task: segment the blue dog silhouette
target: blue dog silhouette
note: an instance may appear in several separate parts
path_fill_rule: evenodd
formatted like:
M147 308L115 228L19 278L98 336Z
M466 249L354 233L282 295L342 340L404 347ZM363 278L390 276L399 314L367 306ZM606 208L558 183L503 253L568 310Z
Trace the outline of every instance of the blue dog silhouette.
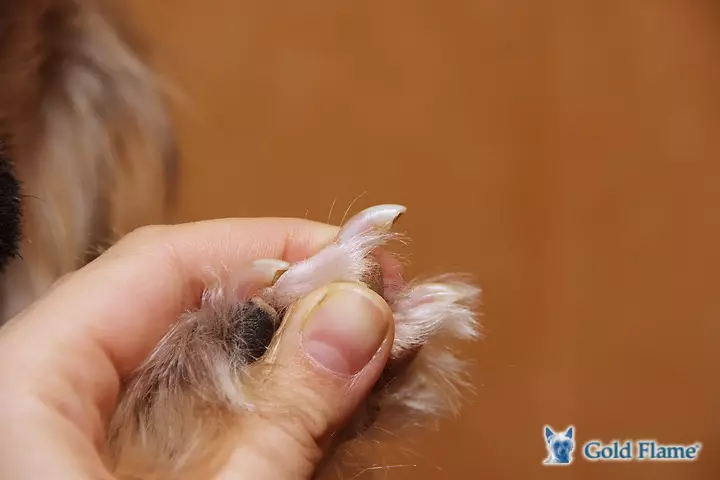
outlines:
M569 464L573 462L572 453L574 448L573 433L574 429L571 425L565 432L559 433L555 433L549 426L545 426L544 432L547 444L546 446L549 454L543 463L546 464Z

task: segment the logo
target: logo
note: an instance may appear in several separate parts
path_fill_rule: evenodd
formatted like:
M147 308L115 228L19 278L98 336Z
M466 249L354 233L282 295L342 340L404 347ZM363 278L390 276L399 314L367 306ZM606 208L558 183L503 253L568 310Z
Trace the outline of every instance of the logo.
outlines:
M590 462L610 461L615 462L656 462L660 461L669 462L689 462L697 460L703 443L698 442L686 445L678 444L664 444L654 440L615 440L605 443L595 438L584 443L581 451L583 459ZM544 465L569 465L573 463L573 454L576 442L575 427L571 425L563 432L557 433L547 424L544 428L544 437L548 455L543 462Z
M654 440L641 440L635 441L629 440L622 442L615 440L608 444L604 444L598 440L593 440L585 443L583 450L583 456L590 461L683 461L695 461L702 446L700 442L690 445L668 444L662 444Z
M543 463L547 465L569 465L574 461L572 456L575 444L573 439L574 431L574 426L568 427L566 431L559 433L554 432L549 426L545 426L544 432L546 443L546 447L548 451L548 456Z

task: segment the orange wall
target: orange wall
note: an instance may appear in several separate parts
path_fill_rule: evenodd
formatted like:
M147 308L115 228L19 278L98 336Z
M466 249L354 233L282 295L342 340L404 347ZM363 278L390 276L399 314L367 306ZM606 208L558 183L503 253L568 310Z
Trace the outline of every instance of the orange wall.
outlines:
M345 209L361 193L352 211L377 203L404 203L410 209L400 223L411 237L411 273L473 272L484 288L486 340L471 348L478 393L458 420L445 422L439 433L418 435L405 456L383 453L383 463L418 465L384 471L378 478L511 478L663 479L715 478L720 427L720 277L720 11L712 0L545 0L238 1L134 0L133 9L155 47L158 64L186 95L177 110L184 157L181 209L183 220L222 216L303 216L324 221L335 201L331 222L339 222ZM542 426L547 422L558 429L574 423L578 439L655 438L665 442L706 443L695 464L592 464L579 460L567 469L543 468Z

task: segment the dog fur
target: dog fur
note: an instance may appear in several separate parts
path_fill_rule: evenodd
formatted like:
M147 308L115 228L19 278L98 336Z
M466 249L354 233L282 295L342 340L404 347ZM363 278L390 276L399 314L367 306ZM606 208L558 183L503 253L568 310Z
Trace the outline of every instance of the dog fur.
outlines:
M59 277L78 268L118 237L142 225L166 222L174 186L175 146L171 123L157 79L145 63L141 49L131 30L110 3L87 0L3 0L0 4L0 138L5 144L5 165L10 164L21 188L22 233L16 253L5 269L0 286L1 318L7 319L39 296ZM20 224L20 219L3 218L4 227Z
M0 0L0 215L5 235L1 237L0 320L7 319L39 297L60 277L82 266L119 237L142 225L168 222L176 180L176 154L173 130L158 79L147 65L140 43L111 4L98 0ZM382 263L384 245L397 237L377 215L399 207L383 206L361 212L344 225L335 241L313 257L290 267L271 288L245 289L240 297L229 285L242 285L243 272L222 272L216 283L208 286L201 308L181 317L142 366L127 380L109 431L107 465L119 479L157 479L210 478L213 472L221 471L234 433L244 417L274 405L262 402L262 381L276 367L274 349L286 310L313 289L334 281L362 282L370 286L384 297L394 312L396 335L389 364L375 389L335 444L324 466L333 469L350 440L428 420L459 410L462 389L468 386L464 363L447 347L449 341L474 339L478 335L474 307L479 291L464 279L451 276L406 283Z

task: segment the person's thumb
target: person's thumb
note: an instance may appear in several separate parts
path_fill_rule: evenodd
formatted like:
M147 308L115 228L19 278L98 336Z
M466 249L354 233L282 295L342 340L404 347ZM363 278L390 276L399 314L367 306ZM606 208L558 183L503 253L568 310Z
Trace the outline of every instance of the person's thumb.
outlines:
M317 290L295 305L288 314L282 329L257 374L258 381L252 388L257 408L243 423L240 441L221 478L284 479L310 479L330 446L333 435L341 429L364 400L379 378L388 358L394 334L394 324L389 307L381 297L364 286L346 283L335 283Z

